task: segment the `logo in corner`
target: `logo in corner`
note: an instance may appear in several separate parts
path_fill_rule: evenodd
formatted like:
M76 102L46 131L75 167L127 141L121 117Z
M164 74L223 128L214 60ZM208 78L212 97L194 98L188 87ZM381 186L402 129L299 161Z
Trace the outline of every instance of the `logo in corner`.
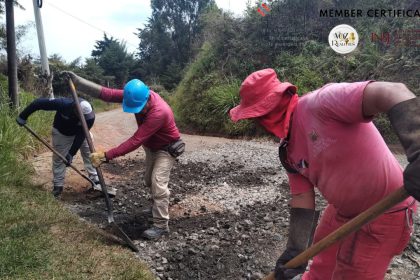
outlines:
M262 2L260 6L260 7L257 8L257 12L262 16L264 17L269 11L270 13L270 9L266 3ZM263 9L260 8L264 8L265 12L264 13Z
M357 32L352 26L344 24L336 26L330 31L328 39L330 47L336 52L342 54L346 54L351 52L355 50L357 46L359 41L359 37Z

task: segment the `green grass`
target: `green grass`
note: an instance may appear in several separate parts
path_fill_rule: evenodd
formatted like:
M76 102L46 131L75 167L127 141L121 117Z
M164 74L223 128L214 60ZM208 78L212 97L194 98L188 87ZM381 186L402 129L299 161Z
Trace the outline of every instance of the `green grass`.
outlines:
M111 240L103 232L88 224L80 221L78 217L72 214L53 198L50 193L31 184L30 178L33 173L33 169L27 159L39 150L42 145L23 128L18 126L15 121L18 111L22 110L34 97L25 93L20 95L21 108L15 111L10 109L7 103L7 98L4 93L4 86L0 78L0 126L0 256L0 279L150 279L154 278L146 266L135 257L130 250ZM32 114L28 121L28 125L47 140L51 130L52 119L54 112L39 112Z
M147 268L134 257L130 251L117 244L113 244L91 226L79 221L77 217L71 214L52 198L50 194L35 187L29 186L24 187L6 186L2 185L0 189L0 228L0 279L154 279Z
M20 185L28 181L30 173L30 166L21 162L25 162L28 156L41 147L41 144L29 134L25 128L18 126L15 120L19 112L34 99L32 95L25 93L21 93L20 98L21 107L16 110L12 110L6 102L7 98L4 93L0 95L0 179L0 183ZM43 136L49 135L51 128L53 113L51 112L40 111L31 115L27 124L38 133Z
M88 101L93 105L93 107L95 112L98 113L100 112L112 110L120 107L121 105L122 104L105 102L99 99L94 98Z

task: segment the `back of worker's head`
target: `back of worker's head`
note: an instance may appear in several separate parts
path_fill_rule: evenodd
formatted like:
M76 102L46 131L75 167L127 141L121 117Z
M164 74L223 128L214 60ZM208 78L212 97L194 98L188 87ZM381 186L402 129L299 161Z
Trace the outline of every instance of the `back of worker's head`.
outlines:
M79 98L79 106L83 115L84 115L85 119L88 119L94 117L94 114L92 105L87 101L82 98ZM72 105L74 115L79 116L78 110L75 102L73 101ZM69 98L65 98L63 99L67 99Z
M90 114L93 110L91 105L88 101L84 100L80 102L80 104L81 110L84 115Z
M125 85L123 93L123 111L130 113L138 113L142 111L147 102L150 95L150 91L148 87L144 83L138 79L132 79Z

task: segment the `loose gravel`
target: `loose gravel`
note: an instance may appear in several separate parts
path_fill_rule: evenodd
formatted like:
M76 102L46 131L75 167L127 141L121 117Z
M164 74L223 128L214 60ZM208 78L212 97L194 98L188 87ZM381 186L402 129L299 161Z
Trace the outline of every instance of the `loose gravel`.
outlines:
M284 248L287 240L289 201L287 178L280 165L277 155L278 144L270 141L243 141L237 140L207 147L204 142L202 149L189 151L180 157L171 174L170 225L171 233L157 242L141 239L141 233L149 224L148 217L141 211L150 207L150 192L144 188L142 183L144 168L144 154L140 152L130 159L118 160L105 166L107 183L118 189L118 195L113 200L115 211L115 219L140 248L138 257L148 263L158 279L260 279L271 271L277 258ZM395 258L389 268L385 280L420 279L420 234L418 217L416 217L416 229L410 244L401 256ZM102 199L80 198L65 202L67 207L84 219L107 230L105 206ZM326 202L317 194L317 207L322 210ZM406 163L403 155L397 155L402 164Z

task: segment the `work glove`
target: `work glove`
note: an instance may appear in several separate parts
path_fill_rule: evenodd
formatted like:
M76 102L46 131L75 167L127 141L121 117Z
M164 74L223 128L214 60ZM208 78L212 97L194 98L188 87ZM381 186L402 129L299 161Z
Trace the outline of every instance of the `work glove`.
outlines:
M276 263L275 272L275 279L278 280L289 280L294 278L295 276L300 275L304 273L306 269L307 263L303 264L296 268L291 269L287 269L285 266L286 263L291 260L298 255L299 255L299 253L286 249L278 259Z
M73 157L70 153L66 153L68 154L65 156L65 160L66 158L67 162L65 162L66 166L70 166L72 163Z
M27 121L19 116L16 118L17 125L18 124L20 126L21 126L25 125Z
M292 208L290 212L290 222L288 240L286 247L286 249L278 259L276 263L275 272L275 280L289 280L300 274L304 273L306 269L307 263L303 264L296 268L286 268L285 264L305 250L312 242L313 236L319 216L319 212L311 209L297 208Z
M99 98L101 93L102 87L102 86L83 78L75 74L74 72L70 71L63 71L59 74L61 74L72 80L75 85L76 88L81 91L93 97Z
M397 104L389 110L388 115L393 128L395 131L405 151L409 163L405 169L403 174L404 180L404 187L407 192L418 201L420 201L420 100L417 96L417 98L410 99Z
M107 162L108 162L107 158L106 157L106 153L102 151L98 151L100 152L91 153L90 158L91 161L93 166L95 167L99 167L102 163Z

